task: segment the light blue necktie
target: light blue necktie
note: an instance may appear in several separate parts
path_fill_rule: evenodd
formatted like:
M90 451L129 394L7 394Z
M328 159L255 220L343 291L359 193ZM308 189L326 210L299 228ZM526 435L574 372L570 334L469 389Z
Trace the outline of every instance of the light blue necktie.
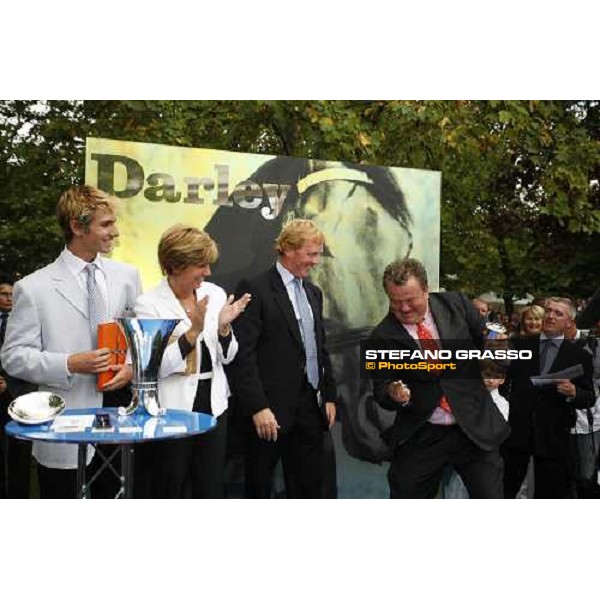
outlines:
M96 283L95 272L98 267L95 263L89 263L86 267L87 280L88 308L90 331L93 349L97 348L97 339L98 325L106 320L105 315L104 301L101 293Z
M307 365L308 380L314 389L318 388L319 379L318 362L314 325L314 321L308 300L301 279L294 278L295 291L296 301L300 316L300 328L305 349Z

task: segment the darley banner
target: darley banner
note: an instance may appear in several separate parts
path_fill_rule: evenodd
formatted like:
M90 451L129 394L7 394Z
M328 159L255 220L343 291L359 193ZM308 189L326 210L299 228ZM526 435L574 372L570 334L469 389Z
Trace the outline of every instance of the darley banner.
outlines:
M86 182L120 198L118 221L121 237L112 257L139 266L146 291L162 278L156 256L159 237L168 227L180 222L206 230L218 244L220 256L210 279L232 293L239 279L267 269L275 260L273 244L282 226L291 218L311 218L324 232L326 242L322 262L311 274L310 279L322 288L328 338L340 391L346 405L343 424L343 439L349 453L357 458L380 460L381 456L370 441L379 425L372 428L361 410L371 391L359 377L358 344L387 312L387 300L381 282L384 267L392 260L409 256L422 260L428 271L432 291L438 288L441 173L414 169L361 165L342 162L261 155L91 138L86 139Z

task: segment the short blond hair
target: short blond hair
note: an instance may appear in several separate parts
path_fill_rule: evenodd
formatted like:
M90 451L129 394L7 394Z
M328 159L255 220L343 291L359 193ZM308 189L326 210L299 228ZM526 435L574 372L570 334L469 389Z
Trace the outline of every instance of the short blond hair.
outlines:
M116 199L105 192L89 185L80 185L72 188L63 193L60 198L57 205L57 218L67 244L71 241L74 235L71 224L74 220L85 229L83 231L89 231L89 226L96 212L100 210L110 211L114 213L115 207Z
M539 319L543 320L545 316L545 310L541 306L532 304L524 309L521 313L520 326L520 335L527 335L524 322L526 317L530 317Z
M167 230L162 234L158 247L158 259L163 275L171 275L188 267L214 263L218 257L218 250L215 242L208 234L198 228L177 224Z
M307 241L315 241L320 244L324 244L325 239L323 234L313 221L305 219L294 219L286 224L275 241L275 249L280 256L290 250L299 250Z
M527 307L522 311L521 315L522 321L526 316L530 316L534 318L538 318L543 319L545 315L545 309L538 305L532 305Z

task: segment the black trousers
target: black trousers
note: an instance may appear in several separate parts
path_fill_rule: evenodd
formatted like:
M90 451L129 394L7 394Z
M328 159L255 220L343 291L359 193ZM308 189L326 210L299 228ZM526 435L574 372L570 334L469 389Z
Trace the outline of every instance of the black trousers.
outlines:
M0 498L23 499L29 498L30 492L31 459L32 449L31 442L16 439L7 435L5 431L6 424L10 421L7 410L9 405L13 398L7 390L0 397Z
M31 442L20 440L7 436L4 431L0 435L0 454L1 458L0 477L0 498L19 499L27 499L30 495L30 483L32 460L32 446Z
M217 418L216 428L201 435L183 439L169 440L157 443L157 460L155 472L156 480L153 493L160 498L204 498L221 499L225 497L224 479L227 432L227 412Z
M279 434L276 442L261 440L254 429L247 432L245 451L245 493L247 498L271 498L273 471L281 458L287 498L322 498L324 493L324 437L325 427L314 390L310 389L306 391L299 404L292 427L287 431Z
M502 483L503 465L498 449L487 451L481 449L470 440L457 425L444 426L425 423L411 438L395 449L388 474L391 498L434 498L437 493L445 466L452 465L460 475L472 499L489 498L503 498L503 487Z
M77 490L77 478L75 469L59 469L46 467L38 463L37 468L38 480L40 492L40 498L45 499L74 499L78 497Z
M570 456L544 457L533 455L534 467L534 499L551 499L576 498L576 474L574 465ZM531 451L503 448L502 452L505 460L504 486L506 498L515 498L525 477L531 455Z
M30 486L32 446L31 442L20 440L7 436L4 430L5 423L0 423L0 498L19 499L27 499L30 495Z
M220 499L225 497L225 484L224 480L228 424L228 412L226 411L217 418L217 424L214 429L201 435L180 439L161 441L143 445L135 450L136 476L134 486L134 496L148 498L207 498ZM199 380L193 411L211 414L210 402L211 380Z

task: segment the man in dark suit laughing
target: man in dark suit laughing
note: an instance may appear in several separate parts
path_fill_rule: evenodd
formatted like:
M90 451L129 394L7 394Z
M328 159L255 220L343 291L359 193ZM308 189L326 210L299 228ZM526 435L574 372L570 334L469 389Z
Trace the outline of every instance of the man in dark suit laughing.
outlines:
M325 347L325 334L323 324L323 300L321 290L304 279L320 261L325 238L314 222L296 219L286 224L276 241L277 263L269 270L251 279L240 281L236 294L251 293L253 301L237 322L235 329L240 349L233 365L233 382L246 430L246 453L245 462L246 496L254 498L270 498L273 470L281 457L287 496L298 498L322 498L323 474L323 433L334 424L336 411L336 391L329 355Z
M452 464L463 480L471 498L502 498L502 462L498 448L509 432L509 428L484 385L475 361L457 361L457 370L450 374L415 370L403 371L401 383L394 378L374 380L375 397L382 407L396 411L395 423L383 435L394 451L388 476L391 498L426 498L435 496L445 467ZM457 292L429 293L425 267L414 258L392 262L384 271L383 284L389 299L389 313L373 331L371 339L379 340L391 349L420 350L448 349L457 344L464 348L477 349L484 345L483 324L478 313L466 295Z

